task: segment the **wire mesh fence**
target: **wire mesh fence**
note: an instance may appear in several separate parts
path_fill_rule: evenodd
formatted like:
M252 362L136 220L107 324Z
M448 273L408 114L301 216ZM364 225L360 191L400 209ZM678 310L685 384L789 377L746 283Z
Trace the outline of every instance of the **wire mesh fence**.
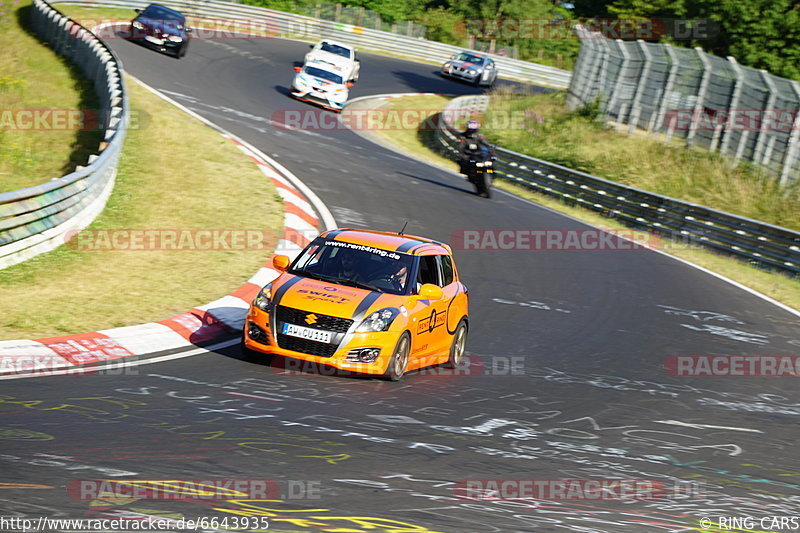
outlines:
M723 58L708 54L699 49L679 48L664 44L609 39L577 25L576 29L582 45L574 69L569 91L569 103L572 108L599 100L604 118L617 124L618 130L642 129L665 136L666 141L679 138L689 146L697 146L731 157L750 161L767 168L778 176L782 185L798 182L800 173L800 83L772 75L765 71L739 65L733 57Z

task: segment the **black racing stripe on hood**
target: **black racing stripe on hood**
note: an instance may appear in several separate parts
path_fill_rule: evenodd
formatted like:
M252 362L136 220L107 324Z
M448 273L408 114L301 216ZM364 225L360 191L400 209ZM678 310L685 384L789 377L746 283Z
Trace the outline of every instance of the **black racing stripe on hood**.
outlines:
M382 293L376 292L370 292L358 305L353 314L352 319L354 320L354 324L357 325L362 321L366 313L367 309L369 309L376 300L380 297Z
M419 245L424 244L423 242L414 240L411 240L399 246L395 251L404 253L411 249L412 248Z
M344 232L349 230L344 229L340 229L338 230L334 230L329 233L325 236L325 239L334 240L339 235Z
M284 294L295 284L305 278L300 276L296 276L283 284L273 293L272 300L273 305L278 305Z

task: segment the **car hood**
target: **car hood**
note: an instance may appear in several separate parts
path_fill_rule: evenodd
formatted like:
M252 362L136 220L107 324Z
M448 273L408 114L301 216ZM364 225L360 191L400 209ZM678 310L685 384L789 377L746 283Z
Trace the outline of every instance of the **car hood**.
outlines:
M325 282L290 274L283 274L273 282L272 293L273 304L318 313L344 318L362 318L367 312L389 306L399 306L405 300L404 296L389 294Z
M144 17L139 17L135 20L146 26L163 33L171 35L184 36L186 35L185 29L180 29L184 26L180 21L173 19L160 19Z
M310 52L306 55L306 61L317 60L327 62L338 66L342 68L346 68L352 64L351 60L340 55L319 50Z
M465 61L451 61L451 67L454 68L468 69L471 68L476 70L480 70L484 67L482 65L471 62Z
M309 80L316 85L320 87L332 87L347 88L346 84L341 84L305 73L298 73L297 77L303 76L305 78Z

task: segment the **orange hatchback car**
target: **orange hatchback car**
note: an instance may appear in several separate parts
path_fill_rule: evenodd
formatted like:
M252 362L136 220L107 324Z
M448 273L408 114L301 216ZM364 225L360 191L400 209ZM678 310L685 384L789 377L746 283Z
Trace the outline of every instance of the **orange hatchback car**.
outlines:
M347 229L338 229L322 233L290 263L289 257L278 255L273 258L274 268L281 272L278 278L263 288L250 306L243 334L243 350L248 357L270 354L294 358L349 371L382 376L393 381L399 380L407 371L438 364L453 368L460 363L464 353L468 326L468 296L466 287L461 283L448 245L432 240L410 235Z

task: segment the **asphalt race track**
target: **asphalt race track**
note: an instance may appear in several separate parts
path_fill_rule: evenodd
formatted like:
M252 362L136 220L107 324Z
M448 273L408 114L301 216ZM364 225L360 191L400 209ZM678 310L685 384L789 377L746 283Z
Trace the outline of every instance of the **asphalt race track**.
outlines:
M798 316L702 271L655 252L643 249L594 251L455 251L456 261L471 294L468 370L412 372L399 383L297 372L243 361L236 345L193 357L129 368L123 374L3 380L0 401L0 516L219 518L216 529L234 528L233 519L268 517L270 531L610 532L702 531L703 519L800 516L798 457L800 394L792 378L674 378L662 366L675 355L800 355ZM348 131L292 131L274 125L286 110L310 108L287 97L293 62L301 60L309 45L290 41L196 41L180 62L121 40L113 43L130 73L271 155L302 179L327 204L340 226L398 231L407 219L409 232L449 241L460 230L584 230L579 222L498 191L491 201L477 197L463 179L379 147ZM620 501L574 496L544 500L467 499L464 489L473 480L627 479L660 484L654 498ZM240 497L226 501L161 499L104 498L78 481L95 480L273 480L265 497ZM350 96L412 92L475 93L477 89L437 77L434 67L362 53L361 79ZM740 530L792 531L791 523L753 522Z

